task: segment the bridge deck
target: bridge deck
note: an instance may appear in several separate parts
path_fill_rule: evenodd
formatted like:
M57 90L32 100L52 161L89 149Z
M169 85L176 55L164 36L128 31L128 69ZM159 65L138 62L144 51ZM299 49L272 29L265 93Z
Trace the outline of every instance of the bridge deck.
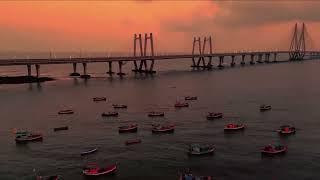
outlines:
M179 55L164 55L154 56L136 57L132 56L130 57L126 56L118 57L94 57L72 58L33 58L29 59L25 58L19 59L0 59L0 66L24 65L33 64L60 64L83 63L106 62L128 61L141 60L161 60L176 59L195 58L200 57L199 53L195 55L189 54L181 54ZM285 53L289 54L291 52L289 51L262 51L260 52L233 52L221 53L207 54L201 55L204 57L208 57L229 56L253 55L272 53L282 54ZM319 53L318 51L306 51L306 54Z

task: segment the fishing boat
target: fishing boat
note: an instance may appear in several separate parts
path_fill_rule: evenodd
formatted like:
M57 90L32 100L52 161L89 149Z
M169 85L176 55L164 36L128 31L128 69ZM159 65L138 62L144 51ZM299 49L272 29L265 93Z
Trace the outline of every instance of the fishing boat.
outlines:
M186 102L176 102L174 106L177 108L185 107L189 107L189 104Z
M74 111L70 109L66 109L68 110L62 110L57 113L59 114L74 114Z
M128 140L124 143L127 145L138 144L142 142L141 139L134 139L132 140Z
M284 126L280 126L280 128L276 131L281 135L287 135L294 134L296 131L295 127L288 125L282 125Z
M136 124L129 124L131 125L121 126L119 128L119 133L136 132L137 132L138 128L138 125Z
M117 112L105 112L107 113L102 113L101 116L104 117L116 117L120 114Z
M269 145L265 146L265 147L261 149L261 153L265 155L274 155L281 154L286 152L288 148L286 146L278 145L276 146L272 145Z
M213 180L213 177L211 176L197 176L190 173L186 173L184 174L180 174L179 179L180 180Z
M44 176L41 176L37 175L36 178L36 180L63 180L63 177L59 175Z
M171 124L172 125L165 125L155 124L157 125L152 125L152 132L155 133L172 133L174 132L175 126Z
M213 154L215 149L213 145L207 144L202 145L198 144L191 144L189 147L189 155L202 155Z
M21 131L16 133L16 137L15 139L16 143L25 143L35 141L42 141L43 139L43 138L42 134L38 133L33 133L26 131L22 131L21 133Z
M266 111L271 110L271 105L266 105L264 104L260 106L260 111Z
M186 95L185 100L197 100L197 96L187 96Z
M121 104L113 104L113 106L112 104L113 108L127 108L127 105Z
M116 164L105 167L100 167L95 163L89 163L83 170L83 175L88 176L96 176L109 175L115 173L117 169L117 165Z
M91 154L97 152L98 148L92 148L92 149L82 152L81 151L81 156L83 156Z
M243 124L238 124L231 123L227 124L224 128L224 131L231 131L244 130L245 129L245 125Z
M163 117L164 116L164 112L156 112L152 111L154 112L149 112L148 115L150 117Z
M105 97L95 97L94 96L93 101L97 102L102 101L106 101L108 99Z
M221 113L209 112L207 116L208 121L209 120L222 118L223 117L223 113Z
M56 131L67 130L69 129L68 126L63 126L61 127L57 127L52 130Z

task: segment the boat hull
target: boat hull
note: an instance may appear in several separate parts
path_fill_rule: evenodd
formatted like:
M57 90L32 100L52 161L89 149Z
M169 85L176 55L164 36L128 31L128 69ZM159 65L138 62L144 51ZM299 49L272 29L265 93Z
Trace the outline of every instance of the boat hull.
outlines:
M115 164L113 167L105 171L97 173L90 173L89 171L83 170L83 175L90 177L101 176L107 175L111 175L115 173L117 169L117 167Z
M96 148L88 151L86 151L81 153L81 156L84 156L95 153L95 151L96 153L98 149Z
M54 131L58 131L67 130L69 129L68 126L64 126L66 127L58 127L53 129Z
M191 153L189 150L188 154L191 156L201 156L210 155L214 154L214 149L212 149L212 150L204 152L195 152L191 151Z
M160 130L156 129L152 129L152 133L156 134L167 133L174 133L174 128L172 128L170 129Z
M135 127L133 128L123 129L119 129L118 132L121 133L133 133L137 132L138 128L139 127Z
M42 141L43 139L43 137L41 136L36 136L38 137L26 138L17 138L15 139L16 143L25 143L38 141Z
M245 129L245 127L243 126L239 127L233 128L224 128L224 131L227 132L240 131Z

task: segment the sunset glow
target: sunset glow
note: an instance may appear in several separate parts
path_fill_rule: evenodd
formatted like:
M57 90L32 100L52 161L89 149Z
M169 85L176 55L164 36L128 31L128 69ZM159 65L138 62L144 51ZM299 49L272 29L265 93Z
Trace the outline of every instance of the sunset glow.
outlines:
M272 12L267 8L261 9L260 5L274 6L274 4L259 2L254 3L228 2L194 1L172 1L114 1L109 2L98 1L94 2L86 1L49 2L0 2L0 9L2 15L0 19L0 51L45 51L52 49L59 51L64 51L84 49L90 51L122 51L129 52L132 48L132 38L134 33L153 32L155 36L156 52L190 52L193 36L213 35L215 50L235 50L269 48L287 48L290 34L295 22L306 22L308 30L314 39L320 38L319 34L316 29L320 28L319 20L307 14L319 14L315 7L320 7L320 3L314 2L307 5L300 3L277 3L278 7L274 8ZM257 17L264 9L269 16ZM291 15L295 13L294 18L285 18L286 12ZM247 17L246 11L252 9L251 16ZM259 23L259 17L264 21Z

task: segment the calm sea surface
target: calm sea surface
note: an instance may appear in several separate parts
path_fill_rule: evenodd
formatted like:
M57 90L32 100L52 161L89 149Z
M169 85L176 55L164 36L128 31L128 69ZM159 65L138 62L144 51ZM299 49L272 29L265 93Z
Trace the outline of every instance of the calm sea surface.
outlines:
M0 85L0 180L23 179L33 179L33 168L41 175L60 174L66 179L86 179L81 175L82 167L88 162L97 162L101 164L118 163L119 169L115 176L98 178L102 179L178 179L179 171L190 168L196 175L211 175L218 179L270 179L274 180L287 179L320 179L320 113L319 109L320 99L320 62L316 60L290 63L270 64L230 68L208 71L193 71L189 68L191 60L180 60L179 62L165 61L156 64L157 74L153 76L135 75L128 70L132 65L126 65L126 72L131 73L122 79L116 76L110 78L105 74L107 64L88 64L88 71L94 77L86 81L82 79L74 79L67 76L72 70L72 65L61 65L41 66L41 75L55 77L59 80L40 84ZM44 136L43 142L16 146L11 128L24 129L43 132ZM216 151L213 156L199 157L187 157L187 146L191 143L215 143ZM260 147L270 143L280 143L288 146L288 153L284 156L272 158L263 158L259 152ZM174 134L156 135L151 134L151 123L173 123L177 125ZM225 134L222 127L229 122L241 122L246 124L247 128L243 133ZM112 103L128 104L128 110L119 110L120 116L116 118L101 118L100 113L112 110ZM282 124L293 124L298 130L295 135L282 139L275 131ZM197 95L199 100L190 102L190 108L176 109L173 106L176 100L182 99L187 95ZM0 75L26 75L26 67L0 67ZM118 134L118 126L135 122L140 126L137 134ZM205 117L208 111L224 112L226 118L209 122ZM90 147L99 147L99 152L86 157L80 157L80 153ZM166 113L164 118L149 118L146 113L154 110L162 111ZM133 138L141 138L143 143L125 147L124 141ZM258 106L264 103L272 105L273 111L260 113ZM57 115L58 110L71 108L75 111L75 115ZM98 96L107 96L108 102L93 103L92 98ZM53 127L66 126L70 127L69 131L53 132ZM82 72L80 64L78 72Z

